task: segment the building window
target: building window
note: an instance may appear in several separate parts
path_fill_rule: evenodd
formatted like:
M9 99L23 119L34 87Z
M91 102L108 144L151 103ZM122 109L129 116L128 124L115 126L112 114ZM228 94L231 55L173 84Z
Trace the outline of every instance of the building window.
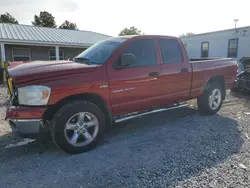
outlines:
M204 42L202 43L201 44L201 57L203 58L207 58L209 55L209 42Z
M229 39L228 44L228 57L237 57L238 47L238 39Z
M31 60L30 49L28 48L12 48L12 57L13 61L29 61Z
M56 60L56 54L55 49L51 49L50 51L49 49L49 60ZM59 51L59 60L64 60L64 51L60 50Z

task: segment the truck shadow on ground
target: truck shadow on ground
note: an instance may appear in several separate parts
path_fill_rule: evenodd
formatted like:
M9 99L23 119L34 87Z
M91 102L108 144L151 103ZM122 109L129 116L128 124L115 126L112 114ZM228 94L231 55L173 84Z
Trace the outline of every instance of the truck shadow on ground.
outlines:
M239 130L237 121L220 115L206 116L199 115L195 110L188 108L184 108L175 110L151 115L117 124L107 135L103 143L98 147L90 152L71 156L65 154L53 146L45 153L39 156L40 163L44 163L38 173L42 173L42 171L50 166L56 167L60 171L68 171L69 167L73 171L77 171L79 176L84 176L84 180L78 176L71 177L72 180L80 184L85 183L91 183L92 187L112 187L129 185L132 186L138 184L144 186L150 187L151 184L156 186L155 182L162 186L166 186L175 185L197 174L206 169L210 168L223 162L231 156L238 153L244 141ZM24 168L34 161L36 164L39 150L36 143L32 143L24 146L0 150L0 165L4 163L6 171L9 165L13 165L13 160L17 160L18 166L17 170ZM82 160L82 166L74 165L74 161ZM45 179L53 172L46 172L42 177ZM60 178L69 178L66 172L65 174L60 174ZM94 175L95 181L92 180ZM88 161L85 165L84 161ZM61 187L59 182L58 187Z

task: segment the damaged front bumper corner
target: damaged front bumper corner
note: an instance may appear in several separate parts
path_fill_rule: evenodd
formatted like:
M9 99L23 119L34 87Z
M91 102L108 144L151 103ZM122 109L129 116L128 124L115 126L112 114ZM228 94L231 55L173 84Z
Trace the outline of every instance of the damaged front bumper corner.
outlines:
M6 116L6 120L10 126L12 130L12 132L16 135L24 137L33 137L39 134L40 129L43 124L42 125L43 119L43 115L46 109L47 108L27 107L21 107L9 106L7 109Z
M15 133L21 136L36 135L40 132L39 131L41 124L42 119L13 119L7 118L7 121L11 128L13 133Z

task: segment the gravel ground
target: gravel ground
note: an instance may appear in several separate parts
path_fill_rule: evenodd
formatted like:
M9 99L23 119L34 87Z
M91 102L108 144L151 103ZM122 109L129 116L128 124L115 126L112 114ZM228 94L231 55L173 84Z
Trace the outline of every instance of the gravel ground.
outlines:
M89 152L77 155L69 155L62 152L52 145L48 149L44 154L39 154L39 150L35 142L23 146L10 148L0 147L0 178L1 188L10 187L28 188L31 187L53 187L64 188L77 187L81 188L96 187L173 187L188 187L192 188L211 187L219 188L232 187L250 187L250 100L243 97L236 97L228 94L222 109L217 115L209 116L201 116L195 109L189 108L184 108L152 115L118 124L106 137L104 142L97 148ZM5 140L5 144L14 142L5 123L1 120L0 128L2 140ZM1 105L0 114L3 119L4 116L4 105ZM0 97L4 97L5 88L0 88Z
M11 140L15 141L15 138L11 137L11 130L10 128L4 119L5 117L6 104L8 99L6 85L1 84L0 87L0 146L3 146Z

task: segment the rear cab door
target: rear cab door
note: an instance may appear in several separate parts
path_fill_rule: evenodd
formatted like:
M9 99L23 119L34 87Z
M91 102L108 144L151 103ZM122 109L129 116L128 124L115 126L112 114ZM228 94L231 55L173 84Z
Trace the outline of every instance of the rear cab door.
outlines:
M113 115L117 116L118 115L134 112L148 109L156 105L156 99L161 93L161 84L158 78L161 73L161 68L159 62L159 58L157 57L156 44L155 40L152 38L147 38L135 37L135 39L130 39L127 43L122 49L117 59L112 64L119 63L121 55L124 53L131 53L135 55L136 60L136 64L131 66L119 69L116 69L110 64L108 64L107 70L109 82L109 86L112 106Z
M187 53L183 44L180 39L176 38L169 38L163 37L157 39L157 42L160 55L161 67L162 73L160 77L160 81L162 86L161 91L163 103L166 102L170 104L174 102L180 102L188 99L189 98L192 81L192 68L188 58Z

